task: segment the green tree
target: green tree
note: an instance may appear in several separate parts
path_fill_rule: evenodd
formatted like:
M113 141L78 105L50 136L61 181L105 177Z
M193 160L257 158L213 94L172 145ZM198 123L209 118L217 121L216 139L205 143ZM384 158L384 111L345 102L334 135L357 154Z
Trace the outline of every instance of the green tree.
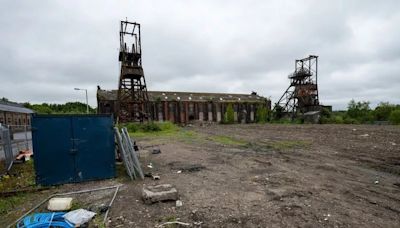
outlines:
M29 108L40 114L75 114L86 113L86 104L79 102L68 102L64 104L49 104L45 103L39 104L34 104L26 103L25 102L24 107ZM92 113L96 113L95 109L89 106L89 112Z
M391 104L388 102L381 102L375 109L373 112L374 120L383 121L388 121L392 111L394 111L396 108L396 106Z
M230 124L234 123L234 110L232 104L228 104L226 110L226 112L224 114L224 123Z
M389 120L392 124L400 124L400 109L396 109L398 110L395 110L390 113Z
M356 102L352 99L349 103L348 105L347 116L351 118L352 119L357 120L357 122L359 122L363 123L369 121L373 120L372 119L371 111L369 106L370 102L366 101Z

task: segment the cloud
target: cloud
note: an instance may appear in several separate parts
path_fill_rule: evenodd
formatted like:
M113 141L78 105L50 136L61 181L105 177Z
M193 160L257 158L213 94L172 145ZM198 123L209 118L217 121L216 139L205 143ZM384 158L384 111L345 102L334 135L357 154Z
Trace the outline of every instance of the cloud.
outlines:
M84 101L84 94L73 90L74 87L88 88L90 105L96 105L96 85L109 89L117 89L119 72L118 54L119 40L119 21L127 18L142 24L143 65L149 90L163 90L246 93L256 91L276 102L289 84L287 75L293 71L294 60L312 54L319 55L319 77L320 99L322 103L333 105L335 109L344 109L350 99L369 100L374 105L381 101L400 103L400 81L398 75L400 63L400 29L400 12L397 1L389 1L379 4L373 1L272 1L128 1L81 1L72 3L68 1L7 1L0 10L0 25L2 32L0 39L0 95L16 101L45 102Z

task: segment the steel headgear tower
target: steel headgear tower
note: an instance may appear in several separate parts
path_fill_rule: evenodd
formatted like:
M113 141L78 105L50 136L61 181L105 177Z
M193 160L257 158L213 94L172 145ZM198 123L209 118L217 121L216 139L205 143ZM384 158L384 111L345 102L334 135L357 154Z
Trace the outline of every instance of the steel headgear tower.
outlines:
M286 113L294 117L298 114L303 114L309 111L319 110L320 107L319 102L317 81L318 73L318 56L310 55L311 56L295 61L295 71L289 75L290 83L289 87L287 89L276 104L274 110L280 108L282 112Z
M148 98L146 83L142 66L141 49L141 43L140 24L126 21L121 21L120 34L120 43L119 60L121 64L118 94L118 122L142 122L149 119L147 108Z

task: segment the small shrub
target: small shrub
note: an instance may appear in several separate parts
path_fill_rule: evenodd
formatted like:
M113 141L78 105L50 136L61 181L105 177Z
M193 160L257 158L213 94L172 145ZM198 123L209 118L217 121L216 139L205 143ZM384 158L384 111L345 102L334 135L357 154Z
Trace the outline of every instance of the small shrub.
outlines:
M153 122L149 122L149 123L142 124L141 127L144 132L150 132L161 131L161 129L159 125Z
M234 122L234 110L232 104L228 104L227 107L226 111L224 115L224 121L222 122L229 124L233 124Z
M333 120L332 123L339 124L343 124L344 122L344 120L342 116L333 116L333 118L330 118Z
M395 110L390 113L389 120L392 124L400 124L400 109L396 109L398 110Z
M387 102L381 102L375 109L373 112L373 119L379 121L385 121L389 120L389 117L392 111L394 111L396 108L396 106L391 104Z
M260 106L257 108L256 115L256 122L260 123L264 123L267 122L268 114L267 108L264 106Z
M136 132L140 130L140 125L137 123L128 123L125 125L123 125L127 128L128 132Z
M342 121L346 124L359 124L359 121L355 119L350 117L347 117Z

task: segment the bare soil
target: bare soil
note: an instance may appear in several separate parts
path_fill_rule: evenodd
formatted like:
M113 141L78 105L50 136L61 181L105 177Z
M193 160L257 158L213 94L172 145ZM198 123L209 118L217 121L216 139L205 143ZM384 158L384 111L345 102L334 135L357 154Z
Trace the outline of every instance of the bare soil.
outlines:
M177 134L139 137L136 141L141 149L141 159L146 173L150 172L161 177L159 181L148 178L142 181L131 181L124 177L102 181L64 185L48 192L41 192L7 215L21 214L37 202L41 201L47 193L84 189L123 183L110 212L109 227L154 227L168 221L179 221L191 224L191 227L400 227L400 126L342 125L258 125L249 125L219 125L186 127ZM147 205L141 200L142 185L173 184L177 189L184 206L176 207L176 202L163 202ZM161 148L161 154L151 154L152 148ZM146 166L152 162L152 170Z
M180 138L171 137L167 139L139 138L137 144L149 150L155 145L161 149L162 154L150 154L144 159L146 163L152 162L154 168L145 170L161 176L161 180L156 181L148 178L125 185L116 200L111 213L110 227L152 227L167 221L177 220L192 224L201 224L201 227L400 227L400 128L395 126L323 125L271 125L221 125L185 128L191 132L190 137ZM143 184L150 185L162 183L173 184L178 190L184 206L176 207L175 202L163 202L145 206L141 200L141 189ZM223 140L217 138L221 136L229 139ZM192 166L200 168L191 170Z

